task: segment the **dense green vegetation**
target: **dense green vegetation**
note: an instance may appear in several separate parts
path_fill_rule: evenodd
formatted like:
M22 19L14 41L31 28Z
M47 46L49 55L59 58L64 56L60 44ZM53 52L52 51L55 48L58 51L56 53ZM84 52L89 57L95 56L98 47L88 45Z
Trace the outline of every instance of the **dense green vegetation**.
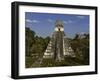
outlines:
M26 67L30 67L34 61L36 61L39 57L43 56L43 54L46 48L49 41L50 41L50 37L49 36L45 38L37 36L35 32L31 30L29 29L31 28L26 27L25 34L26 38L25 36L25 43L26 47L25 45L26 57Z
M75 38L72 40L71 40L70 44L71 42L71 46L74 51L76 55L76 59L80 60L78 61L82 63L79 64L85 64L85 65L89 64L89 34L84 34L82 38L77 34L76 34Z
M70 57L66 57L64 58L66 59L61 62L57 62L53 59L42 59L42 61L41 66L42 67L46 67L61 66L69 66L84 65L89 65L89 34L85 34L81 36L79 34L75 34L77 35L72 39L73 38L67 38L67 39L69 42L72 48L73 49L76 56L77 57L72 57L68 56ZM26 51L26 57L25 59L26 63L25 61L26 68L33 67L40 67L40 66L36 65L36 62L40 60L41 60L41 59L38 59L42 57L45 50L47 46L49 41L50 41L50 37L49 36L44 38L42 37L37 36L35 32L31 30L27 27L26 26L25 34L26 38L25 39L26 49L25 47Z

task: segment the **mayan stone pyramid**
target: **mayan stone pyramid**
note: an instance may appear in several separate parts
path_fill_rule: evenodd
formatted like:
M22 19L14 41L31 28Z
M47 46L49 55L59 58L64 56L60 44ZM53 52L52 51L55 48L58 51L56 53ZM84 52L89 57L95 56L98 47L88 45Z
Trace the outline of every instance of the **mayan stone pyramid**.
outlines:
M67 56L75 57L74 51L72 49L70 45L64 32L64 26L62 21L61 20L57 20L55 23L55 26L54 31L51 38L50 42L49 42L47 47L44 53L43 57L44 59L47 58L45 59L50 58L54 58L56 62L57 61L60 62L58 61L62 62L60 61L64 60L64 57Z

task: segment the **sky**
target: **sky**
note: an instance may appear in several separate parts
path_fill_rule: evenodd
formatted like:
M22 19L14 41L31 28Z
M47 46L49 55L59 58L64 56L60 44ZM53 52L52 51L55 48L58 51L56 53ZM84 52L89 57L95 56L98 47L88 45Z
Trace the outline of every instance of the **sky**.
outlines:
M78 15L72 14L60 14L44 13L39 13L29 12L25 12L25 27L28 27L32 30L36 32L36 35L44 37L51 36L54 31L55 25L56 20L61 20L63 23L64 27L64 31L66 35L66 37L70 37L72 38L74 37L76 33L89 33L89 15L82 15L76 14Z

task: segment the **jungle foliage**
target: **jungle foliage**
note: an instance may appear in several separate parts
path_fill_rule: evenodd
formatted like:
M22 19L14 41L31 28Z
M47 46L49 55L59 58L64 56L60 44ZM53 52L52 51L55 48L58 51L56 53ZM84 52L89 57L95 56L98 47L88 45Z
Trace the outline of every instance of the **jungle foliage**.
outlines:
M43 59L43 61L41 67L46 67L61 66L69 66L84 65L89 65L89 34L84 34L81 36L78 34L76 34L74 38L65 38L70 41L69 42L72 48L73 49L76 56L77 57L65 57L65 60L61 62L55 62L54 59ZM32 67L33 62L35 64L36 61L38 61L38 59L42 57L45 50L50 40L50 37L49 36L44 38L44 37L37 36L36 32L27 27L26 26L25 33L25 50L26 54L25 59L26 63L25 61L26 68ZM36 66L38 67L37 64Z

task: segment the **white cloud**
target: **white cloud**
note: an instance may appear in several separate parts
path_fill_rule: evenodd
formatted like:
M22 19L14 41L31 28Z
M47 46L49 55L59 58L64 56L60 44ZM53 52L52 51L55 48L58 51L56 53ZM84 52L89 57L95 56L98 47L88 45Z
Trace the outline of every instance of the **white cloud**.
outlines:
M63 21L64 24L68 24L68 22L67 21Z
M26 22L30 22L31 24L32 21L28 19L26 19Z
M32 20L33 23L39 23L39 21L37 20Z
M39 21L38 20L34 20L26 19L26 22L33 23L39 23Z
M51 23L51 22L55 22L51 19L46 20Z
M75 21L69 20L68 23L73 23Z
M77 18L82 19L86 18L84 17L86 16L77 16Z
M75 22L71 20L66 20L68 21L63 21L64 24L69 24Z

